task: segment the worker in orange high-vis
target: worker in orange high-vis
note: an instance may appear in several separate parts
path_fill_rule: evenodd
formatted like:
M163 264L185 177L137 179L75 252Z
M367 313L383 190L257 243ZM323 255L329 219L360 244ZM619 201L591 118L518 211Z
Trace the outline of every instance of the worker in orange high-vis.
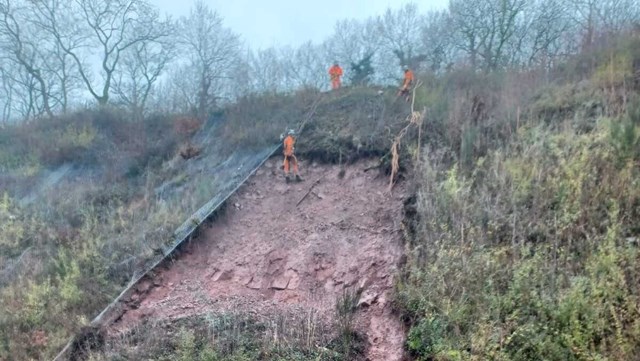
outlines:
M414 81L414 76L413 72L409 67L405 67L404 70L404 78L403 83L399 90L398 95L399 96L404 96L407 102L410 100L410 96L411 86L413 85Z
M343 75L343 71L341 67L339 66L338 62L334 62L334 65L330 67L329 72L332 88L334 90L340 88L341 84L341 76Z
M295 149L295 144L296 140L295 135L295 131L292 129L288 130L286 136L281 134L281 139L283 142L284 164L283 163L284 168L285 178L288 183L290 181L289 172L291 167L296 181L303 181L299 174L298 162L296 157L294 153Z

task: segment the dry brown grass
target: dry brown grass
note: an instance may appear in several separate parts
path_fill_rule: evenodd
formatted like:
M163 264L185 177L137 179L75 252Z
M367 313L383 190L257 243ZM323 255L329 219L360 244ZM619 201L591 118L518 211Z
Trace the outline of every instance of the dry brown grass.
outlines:
M411 104L411 114L407 117L406 121L408 124L395 136L390 149L391 159L391 167L389 179L389 191L391 191L398 175L400 168L400 151L401 143L411 128L416 128L418 132L417 139L417 148L414 161L416 166L419 164L420 150L422 139L422 133L423 123L426 117L427 109L425 106L422 111L415 111L415 105L416 91L421 87L422 82L418 81L412 91Z

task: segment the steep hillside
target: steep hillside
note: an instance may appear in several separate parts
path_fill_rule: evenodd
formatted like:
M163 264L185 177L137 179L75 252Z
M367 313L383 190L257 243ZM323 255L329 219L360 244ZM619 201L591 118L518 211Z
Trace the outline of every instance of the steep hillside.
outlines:
M370 132L384 118L399 128L408 111L405 104L395 103L392 93L381 96L373 89L355 88L333 93L306 92L289 96L268 96L245 99L217 114L202 125L185 116L152 116L141 123L128 121L116 110L89 111L54 119L47 123L37 122L8 127L0 139L0 156L4 170L1 177L4 193L0 215L5 226L0 230L0 281L3 287L0 320L3 331L0 337L0 358L37 359L52 358L73 334L89 323L128 283L140 276L140 272L164 257L179 237L174 231L205 203L226 197L277 145L279 134L287 127L302 127L298 152L303 161L335 162L341 164L372 156L384 156L392 139L386 132ZM376 159L375 165L388 165L388 161ZM45 134L62 134L50 138Z
M408 261L395 295L408 325L407 348L415 360L635 360L640 350L640 250L639 246L640 228L640 56L637 39L623 38L617 45L579 56L549 73L538 74L516 73L469 76L465 82L489 84L444 102L450 120L462 113L461 124L449 121L450 128L461 131L448 146L431 147L422 155L416 197L406 210L412 220L409 234ZM554 81L541 81L545 75Z
M557 66L486 72L463 68L422 74L411 105L395 98L395 89L356 87L325 93L309 90L287 95L267 94L243 97L201 125L181 116L131 125L109 112L81 113L80 118L12 128L0 138L0 154L4 167L1 181L7 191L0 204L0 250L1 260L0 359L51 359L74 334L66 355L72 359L247 360L275 359L316 360L633 360L640 351L640 247L640 48L637 37L629 36L578 55ZM305 182L284 184L277 155L268 161L209 219L196 218L200 228L172 254L170 250L183 239L175 230L205 203L222 201L278 147L278 135L287 127L300 130L297 149ZM90 321L131 282L133 286L97 324ZM147 267L160 261L160 265L133 284ZM175 132L165 140L162 129ZM48 140L50 130L62 135ZM141 142L139 134L155 134Z
M138 285L125 301L125 311L112 315L108 324L110 353L135 352L117 347L122 334L132 334L142 323L151 324L198 316L215 319L230 315L250 317L272 323L275 317L291 320L308 320L303 329L295 330L312 338L308 352L317 351L314 347L328 347L351 359L402 360L404 328L390 307L391 293L402 249L401 231L404 190L400 186L392 193L388 193L388 180L374 172L364 172L377 161L360 161L345 169L306 162L301 165L306 182L294 184L284 184L279 165L281 161L274 159L261 168L230 200L225 212L186 246L181 254ZM342 327L353 328L363 344L363 355L351 354L330 344L340 338L338 322L345 322L335 310L336 302L346 292L354 292L353 315L342 315L355 319ZM291 321L285 321L284 328L301 326ZM293 330L281 330L285 336ZM322 359L332 359L328 352Z

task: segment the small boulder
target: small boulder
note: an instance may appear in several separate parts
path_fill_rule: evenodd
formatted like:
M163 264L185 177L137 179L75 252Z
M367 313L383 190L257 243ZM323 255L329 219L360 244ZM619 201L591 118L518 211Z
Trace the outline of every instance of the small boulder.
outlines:
M225 271L219 270L214 274L212 278L214 282L222 281L226 281L232 279L233 275L233 271Z
M137 286L137 290L138 292L143 294L147 292L151 289L151 282L142 282Z
M376 302L378 298L378 294L370 290L366 290L368 291L363 292L357 304L357 307L368 307L376 303Z
M250 289L254 289L257 290L261 289L261 281L259 278L253 277L252 277L250 281L246 286L247 287Z
M288 281L287 289L292 290L297 290L300 284L300 278L297 272L293 270L290 269L285 272L285 277L289 278L289 283Z
M281 276L280 276L275 279L274 280L271 285L271 288L277 290L286 290L290 280L289 278L283 275Z

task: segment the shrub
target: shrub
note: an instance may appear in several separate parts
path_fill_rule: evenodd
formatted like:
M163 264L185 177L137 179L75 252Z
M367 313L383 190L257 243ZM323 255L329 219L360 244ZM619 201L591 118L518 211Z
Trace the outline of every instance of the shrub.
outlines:
M638 170L630 162L616 168L614 147L609 141L605 125L593 133L584 135L550 133L543 129L533 129L519 139L517 147L510 147L511 152L496 151L476 162L470 175L458 172L458 166L435 163L433 156L429 157L418 200L418 231L413 242L407 277L398 288L398 303L411 324L407 346L419 359L449 359L452 349L463 359L488 358L511 360L554 359L578 360L587 357L612 357L616 359L629 359L639 343L636 320L640 315L631 305L637 304L638 284L629 281L629 274L637 274L630 259L637 259L637 249L626 246L622 236L633 230L633 218L620 216L636 214L635 205L640 199L640 187L633 182Z

